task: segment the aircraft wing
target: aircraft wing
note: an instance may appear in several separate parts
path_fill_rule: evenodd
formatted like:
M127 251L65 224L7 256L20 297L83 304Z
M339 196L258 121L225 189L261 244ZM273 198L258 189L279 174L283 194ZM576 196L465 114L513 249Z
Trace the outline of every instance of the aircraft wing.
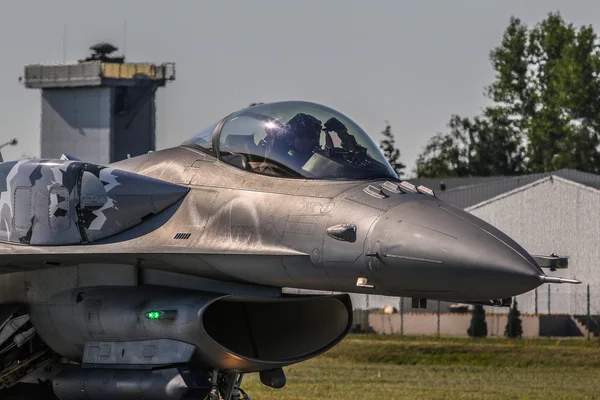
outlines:
M89 263L107 263L128 264L135 265L137 260L145 256L144 255L135 253L89 253L65 252L55 248L48 248L47 251L40 252L5 253L0 250L0 274L40 269L58 266L65 266Z

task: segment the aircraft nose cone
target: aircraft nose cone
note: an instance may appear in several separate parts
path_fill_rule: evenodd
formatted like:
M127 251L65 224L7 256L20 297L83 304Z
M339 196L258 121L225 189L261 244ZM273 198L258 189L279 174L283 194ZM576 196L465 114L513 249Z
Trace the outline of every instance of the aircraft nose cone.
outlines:
M450 300L484 300L506 298L532 290L542 284L543 272L532 257L518 244L505 234L482 220L464 211L439 201L411 201L400 205L387 212L375 226L368 243L367 264L371 269L375 282L389 291L397 291L399 295ZM373 253L378 253L379 257L373 257Z

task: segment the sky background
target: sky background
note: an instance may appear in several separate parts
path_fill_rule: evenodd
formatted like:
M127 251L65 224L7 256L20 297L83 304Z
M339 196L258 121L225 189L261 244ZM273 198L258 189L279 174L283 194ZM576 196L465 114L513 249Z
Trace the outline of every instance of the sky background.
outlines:
M184 0L3 0L0 4L0 48L2 52L0 82L0 144L17 136L20 145L3 149L4 160L17 159L22 155L39 156L40 92L24 88L18 81L25 64L55 62L80 59L89 55L89 47L99 41L111 41L132 62L176 62L177 80L159 91L157 97L157 150L177 145L214 121L253 102L292 100L314 101L337 109L354 120L378 141L388 120L410 177L416 159L428 139L436 133L444 130L452 113L474 117L487 103L482 91L495 77L487 56L499 42L512 14L533 26L552 11L560 11L564 19L577 25L590 24L600 31L600 0L546 0L428 0L417 1L288 0L218 1ZM66 45L63 49L63 32L66 24Z

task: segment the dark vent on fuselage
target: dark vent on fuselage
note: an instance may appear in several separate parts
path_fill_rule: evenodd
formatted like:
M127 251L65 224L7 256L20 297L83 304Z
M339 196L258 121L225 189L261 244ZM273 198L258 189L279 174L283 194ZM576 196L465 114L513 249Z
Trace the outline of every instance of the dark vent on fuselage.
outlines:
M177 233L174 237L174 239L182 240L186 240L190 238L191 237L191 233Z

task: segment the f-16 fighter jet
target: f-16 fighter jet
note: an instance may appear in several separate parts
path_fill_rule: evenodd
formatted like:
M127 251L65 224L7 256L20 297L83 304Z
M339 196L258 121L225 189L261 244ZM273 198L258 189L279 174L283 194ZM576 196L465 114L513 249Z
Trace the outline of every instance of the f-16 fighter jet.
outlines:
M400 180L369 135L349 118L330 108L313 103L292 101L259 105L232 113L179 146L134 157L109 165L98 165L63 154L61 159L2 162L0 168L0 398L117 399L249 399L241 386L243 375L258 372L263 383L279 389L287 382L282 368L315 357L337 345L352 328L352 307L348 292L488 304L506 304L506 299L534 289L545 282L578 282L545 275L535 258L505 234L472 215L439 200L432 190ZM330 295L291 295L283 288L299 288L342 293Z

